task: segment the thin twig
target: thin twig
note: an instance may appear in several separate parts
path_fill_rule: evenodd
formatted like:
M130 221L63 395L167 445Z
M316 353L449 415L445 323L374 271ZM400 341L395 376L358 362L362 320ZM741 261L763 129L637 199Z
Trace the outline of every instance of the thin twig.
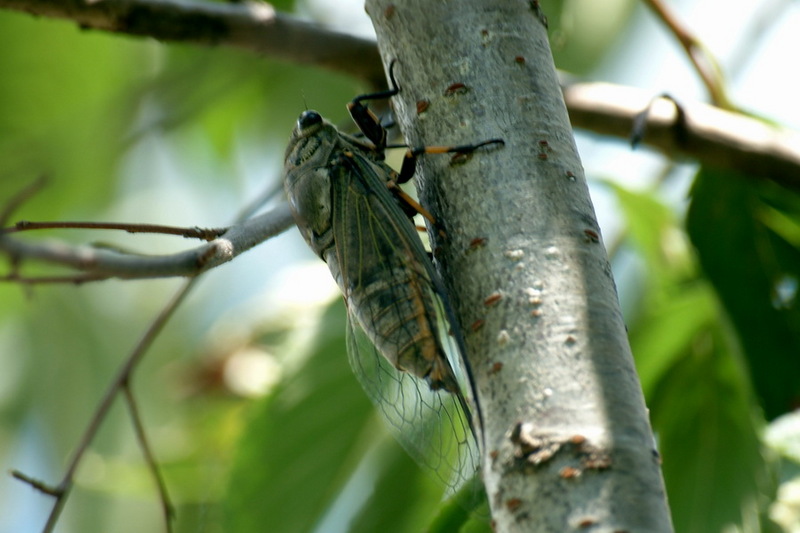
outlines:
M123 253L117 250L83 246L69 246L59 242L24 242L0 233L0 251L5 252L15 264L32 259L50 264L66 266L90 275L86 278L67 277L63 280L69 283L91 281L92 277L103 279L114 277L124 279L144 279L181 276L190 277L229 261L267 239L291 227L293 220L287 204L283 203L268 212L230 227L222 236L198 247L173 254L152 256Z
M198 278L192 278L177 292L146 330L134 349L121 366L112 382L106 391L83 434L80 442L75 450L67 468L64 477L55 489L56 501L43 531L45 533L52 532L73 486L75 473L80 462L88 449L119 391L130 381L133 371L166 323L186 296ZM162 500L163 509L169 509L171 505L168 500ZM150 450L143 450L147 459ZM166 495L159 488L160 496Z
M163 513L167 531L169 533L173 532L172 522L174 518L174 508L169 497L167 487L154 455L148 441L136 401L131 389L131 385L130 381L125 381L122 388L131 418L135 434L145 460L155 480Z
M55 501L43 531L48 533L53 531L73 487L75 472L120 391L124 394L136 436L146 462L156 481L167 532L171 532L174 510L163 478L149 444L131 387L132 374L157 336L204 271L228 260L286 229L292 223L287 204L283 204L269 212L245 221L241 215L236 219L241 222L224 231L224 238L220 238L220 230L197 230L198 236L207 231L216 233L214 241L195 250L193 256L194 269L192 276L167 304L146 330L111 382L91 418L72 456L62 480L54 487L18 471L11 471L14 477L53 497ZM21 259L33 257L49 259L86 269L103 263L104 250L95 250L91 257L87 257L86 249L69 248L62 245L32 245L19 242L0 232L0 246L12 259L14 272L0 279L26 284L64 282L79 283L109 278L108 274L93 272L83 275L28 278L18 275L16 268ZM44 223L35 229L45 227L89 227L93 229L122 229L129 231L133 228L144 231L155 226L141 224L127 225L96 223ZM1 213L6 217L40 188L41 184L37 182L27 187L8 202ZM136 256L136 260L164 261L163 257L150 258ZM171 234L187 234L187 228L176 228ZM32 229L29 224L21 229ZM218 250L224 250L221 258Z
M46 182L46 176L40 176L17 193L8 201L2 211L0 211L0 227L4 226L13 213L17 209L24 203L42 189Z
M684 50L707 89L714 104L724 109L733 110L734 107L727 95L721 68L715 58L703 43L687 28L681 22L667 7L661 0L644 0L644 2L671 32Z
M11 476L29 485L43 493L57 498L60 496L61 492L58 487L54 487L40 480L31 477L17 470L11 470Z
M218 228L180 227L150 224L95 222L69 221L35 222L29 221L19 221L12 227L3 229L3 233L12 233L26 231L48 229L82 229L105 230L121 230L132 234L144 233L174 235L208 241L212 240L224 234L230 228Z
M29 286L34 285L59 284L67 284L80 285L85 283L101 281L110 279L110 276L91 274L79 274L63 276L44 276L30 277L22 276L16 273L12 273L5 276L0 276L0 282L6 282L17 283Z

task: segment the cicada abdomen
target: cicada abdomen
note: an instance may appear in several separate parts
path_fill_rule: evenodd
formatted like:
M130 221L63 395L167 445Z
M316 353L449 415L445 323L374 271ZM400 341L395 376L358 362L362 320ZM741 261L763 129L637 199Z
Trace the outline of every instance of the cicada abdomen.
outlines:
M385 417L398 439L418 461L433 468L452 489L473 475L478 465L478 451L467 400L468 387L457 369L461 360L460 343L446 334L453 313L446 313L446 298L414 226L387 185L392 171L371 148L343 134L313 111L305 111L299 119L286 153L285 186L299 228L309 245L328 265L345 298L350 318L349 360L366 391Z

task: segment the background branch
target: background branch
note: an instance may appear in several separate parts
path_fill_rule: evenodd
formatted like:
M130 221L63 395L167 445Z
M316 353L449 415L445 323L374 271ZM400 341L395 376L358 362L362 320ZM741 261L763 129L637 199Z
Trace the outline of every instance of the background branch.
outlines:
M275 11L271 5L263 2L233 2L229 3L185 0L117 0L113 1L57 0L0 0L0 7L25 12L34 15L72 20L84 28L154 38L160 41L233 47L296 63L316 65L351 75L376 85L386 84L374 41L330 30Z
M677 16L660 0L644 0L644 3L669 30L674 36L686 54L709 93L712 100L716 105L726 109L734 109L727 95L724 80L718 63L712 54L692 32L680 22Z
M190 228L151 224L125 223L83 222L65 221L43 222L19 221L12 227L3 230L6 234L18 232L46 229L68 229L119 230L131 233L154 233L181 236L185 238L193 238L210 241L222 235L228 229L216 228L205 229L196 227Z
M148 439L138 406L135 397L131 388L131 383L130 378L121 384L121 386L131 419L132 424L138 443L148 467L152 474L156 484L165 524L169 533L173 532L172 523L175 516L175 511L170 499L167 487ZM183 288L181 294L188 289Z
M45 533L53 532L74 483L74 476L81 461L85 455L119 392L124 389L127 395L133 372L163 328L187 295L198 278L192 278L177 292L146 330L133 350L125 360L97 406L88 426L81 436L81 440L74 452L63 478L56 487L50 487L43 483L36 482L21 472L12 472L15 477L54 497L55 502L43 531ZM161 505L164 512L168 531L171 531L171 505L157 467L144 434L139 427L140 423L133 399L129 397L128 402L137 438L147 462L157 481Z
M647 117L644 144L671 156L692 158L704 165L751 174L774 181L785 187L800 191L800 134L794 131L770 125L761 120L697 102L680 102L683 118L682 124L674 103L664 100L654 102ZM651 104L654 95L640 89L605 83L566 83L562 87L573 127L625 139L630 139L637 116Z
M12 258L13 263L18 266L21 261L32 259L73 268L91 274L90 278L64 278L64 281L87 281L110 278L137 279L178 276L190 277L229 261L267 239L289 228L293 223L288 205L284 203L266 213L233 226L222 236L208 243L192 249L174 254L157 256L136 255L86 246L70 246L60 242L34 243L11 238L6 235L0 236L0 249ZM11 275L8 279L19 280L19 276Z
M162 41L233 47L284 60L319 66L354 76L374 86L385 85L385 80L375 41L329 30L281 13L264 3L218 3L184 0L120 0L113 2L87 2L80 0L0 0L0 7L42 16L72 20L82 27L140 36L148 36ZM682 102L686 115L686 142L680 142L676 134L674 113L660 106L647 118L645 144L665 153L690 157L722 169L751 171L784 186L800 190L800 135L741 114L726 112L719 108L693 102ZM642 90L611 84L565 83L563 87L573 127L627 139L632 131L633 117L647 107L654 95ZM686 33L672 30L679 38Z

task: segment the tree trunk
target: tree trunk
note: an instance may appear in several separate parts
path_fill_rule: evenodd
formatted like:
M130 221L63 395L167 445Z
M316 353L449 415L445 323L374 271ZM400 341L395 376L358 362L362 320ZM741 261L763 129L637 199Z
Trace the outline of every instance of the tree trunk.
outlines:
M482 473L497 531L579 531L672 532L658 456L630 350L614 284L553 65L544 18L536 2L464 0L457 2L431 2L427 0L369 0L366 6L376 28L381 55L386 65L396 59L395 74L401 91L393 100L397 120L409 145L458 145L502 137L506 145L481 148L469 157L424 156L419 163L417 187L422 202L444 226L444 236L432 235L432 245L466 340L484 422Z

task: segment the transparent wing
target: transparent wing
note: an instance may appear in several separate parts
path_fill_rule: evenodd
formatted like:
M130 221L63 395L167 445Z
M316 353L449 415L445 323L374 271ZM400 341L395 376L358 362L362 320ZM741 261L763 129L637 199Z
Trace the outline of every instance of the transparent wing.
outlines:
M381 355L366 335L355 318L350 316L347 341L349 361L358 380L383 417L393 435L418 463L432 470L448 488L448 495L457 490L476 473L479 465L479 452L468 419L469 414L465 413L456 396L443 390L433 391L425 381L405 372L399 371Z
M333 183L333 229L335 249L328 258L329 266L338 272L338 280L347 300L349 317L348 355L355 374L398 440L416 461L431 469L453 491L473 476L479 465L479 451L473 435L466 399L469 389L463 370L459 343L446 333L456 327L448 322L452 316L447 309L437 276L412 224L386 186L384 174L391 171L355 153L341 158L331 172Z

